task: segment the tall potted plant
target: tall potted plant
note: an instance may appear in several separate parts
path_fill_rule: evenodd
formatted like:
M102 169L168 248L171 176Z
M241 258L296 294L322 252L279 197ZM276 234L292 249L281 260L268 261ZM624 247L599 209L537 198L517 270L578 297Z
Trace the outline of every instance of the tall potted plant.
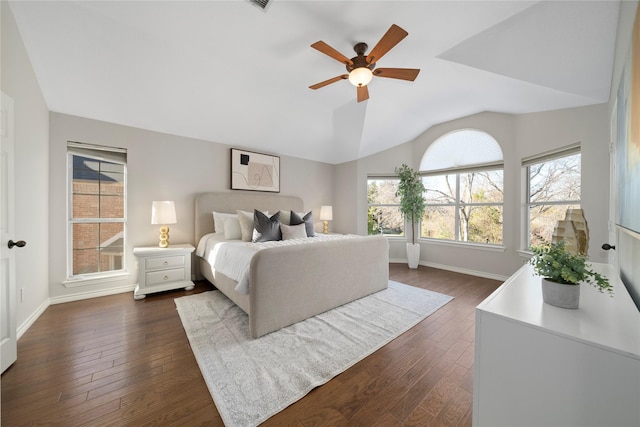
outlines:
M400 179L396 194L400 199L400 210L404 219L410 223L410 227L411 243L407 242L407 256L409 268L417 268L420 256L420 246L416 241L414 225L421 219L424 213L426 206L423 196L425 188L420 178L419 173L405 164L398 168L394 168Z
M580 288L579 283L584 282L590 283L601 292L607 291L611 296L614 290L607 278L590 269L585 256L567 250L565 239L558 242L532 247L533 256L529 261L537 275L542 276L542 293L544 302L556 306L564 308L578 308L579 304Z

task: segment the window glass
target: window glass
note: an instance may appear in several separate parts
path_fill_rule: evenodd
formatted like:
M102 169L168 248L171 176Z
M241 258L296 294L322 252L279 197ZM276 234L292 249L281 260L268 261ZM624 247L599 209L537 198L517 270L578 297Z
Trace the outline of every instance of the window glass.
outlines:
M82 155L70 148L69 154L70 170L70 187L69 202L70 208L69 231L70 263L69 276L100 274L124 269L125 214L126 198L126 164L103 160L99 149L95 151L96 157L91 156L91 150L82 149Z
M501 147L492 136L485 132L468 129L448 133L432 143L422 157L420 169L425 190L424 196L427 208L421 222L421 238L501 245L503 242L503 157Z
M558 158L542 161L537 163L533 162L527 166L528 194L527 206L528 224L528 241L526 246L539 245L551 241L553 231L558 220L564 219L567 208L580 208L581 194L581 153L571 153Z
M503 170L489 170L471 171L453 174L429 176L422 178L426 189L425 196L427 203L427 210L422 220L421 233L422 238L442 239L449 240L490 244L503 244Z
M369 178L367 187L368 209L368 235L381 234L391 236L404 236L404 221L399 208L399 199L396 195L397 188L399 180L395 178Z

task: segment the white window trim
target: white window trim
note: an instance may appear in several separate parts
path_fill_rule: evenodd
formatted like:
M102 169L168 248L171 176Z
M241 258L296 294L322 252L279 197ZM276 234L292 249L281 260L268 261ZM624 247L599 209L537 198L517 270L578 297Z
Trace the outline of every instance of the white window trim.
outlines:
M66 223L67 251L67 278L61 283L68 288L101 284L129 279L130 274L127 270L127 255L126 251L127 245L127 187L128 175L126 157L127 150L122 148L102 146L71 141L68 140L66 157L67 165L67 219ZM72 157L75 155L93 158L104 161L122 164L124 168L124 213L122 219L104 218L97 222L123 223L123 248L122 269L77 275L73 275L73 258L72 227L73 223L96 222L96 219L81 218L76 220L72 219L73 169Z
M418 240L432 242L448 242L459 245L463 245L484 246L494 248L499 248L504 247L504 226L502 229L502 243L496 244L467 241L460 240L459 232L460 222L460 216L457 208L461 205L460 200L460 174L465 173L473 172L494 171L501 170L504 178L504 164L501 162L497 163L480 165L477 167L467 167L448 170L421 172L419 176L424 177L451 175L456 175L456 203L431 204L427 202L427 207L454 207L454 224L455 240L431 238L421 236L422 225L422 218L419 222L419 227ZM489 202L475 203L469 203L468 206L476 207L481 206L498 206L502 207L503 217L504 224L504 199L502 203Z
M524 197L522 218L523 218L521 241L521 249L518 251L521 256L530 257L532 253L529 249L531 232L530 227L531 220L530 215L530 210L532 205L538 205L542 203L530 203L531 194L530 175L529 166L545 162L578 154L582 155L580 142L572 144L542 153L526 157L521 160L521 166L523 182L523 193ZM582 206L582 196L580 200L573 200L551 201L543 203L547 205L559 205L576 204Z

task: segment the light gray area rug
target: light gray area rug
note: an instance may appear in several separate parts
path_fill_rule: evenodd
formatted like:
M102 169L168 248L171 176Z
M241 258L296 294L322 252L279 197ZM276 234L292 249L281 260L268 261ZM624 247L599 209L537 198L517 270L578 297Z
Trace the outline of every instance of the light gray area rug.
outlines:
M225 425L229 427L255 426L297 401L314 388L325 383L400 335L450 301L452 297L391 281L388 289L378 292L257 339L250 338L247 315L219 291L212 291L179 298L175 302L186 333L206 383Z

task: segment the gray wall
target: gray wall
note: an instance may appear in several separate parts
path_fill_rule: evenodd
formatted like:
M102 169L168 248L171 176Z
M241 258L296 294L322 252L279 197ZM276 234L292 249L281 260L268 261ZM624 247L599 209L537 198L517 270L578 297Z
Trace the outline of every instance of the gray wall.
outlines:
M175 200L178 223L170 226L170 242L175 243L194 243L194 209L195 195L200 192L229 190L230 186L230 147L219 143L192 139L57 113L50 113L50 172L49 177L51 198L49 221L50 236L49 279L51 297L61 297L77 294L90 293L97 294L124 289L136 282L136 266L132 251L132 247L158 244L158 226L150 224L152 200ZM121 147L128 149L127 222L127 251L126 268L130 275L119 281L69 288L62 284L66 278L67 255L66 246L66 150L67 140L108 146ZM327 164L289 157L281 157L281 194L301 196L306 210L313 210L315 219L319 218L319 207L324 204L331 204L334 184L334 166ZM321 226L317 219L317 228Z
M582 202L589 226L591 243L589 254L592 261L606 262L606 253L599 248L601 243L607 241L608 199L609 195L608 120L606 104L593 106L522 115L510 115L494 113L482 113L437 125L427 130L413 141L366 158L337 166L337 176L351 179L355 176L355 182L347 186L336 186L336 209L339 213L336 224L342 232L366 233L366 183L368 175L393 173L395 167L405 163L417 169L424 153L431 143L447 133L459 129L479 129L492 135L501 146L505 162L504 239L504 248L421 240L421 264L488 277L505 278L517 270L525 260L519 252L524 249L525 230L523 205L524 197L521 160L525 157L580 142L582 149ZM390 258L400 262L406 260L405 238L392 238ZM350 219L342 219L343 215Z
M16 307L16 318L19 335L37 315L48 306L48 201L48 130L49 126L48 109L44 99L10 9L6 1L1 1L1 90L14 100L15 188L15 239L26 240L28 245L16 252L16 285L18 292L18 301ZM24 288L24 299L20 302L19 291Z

